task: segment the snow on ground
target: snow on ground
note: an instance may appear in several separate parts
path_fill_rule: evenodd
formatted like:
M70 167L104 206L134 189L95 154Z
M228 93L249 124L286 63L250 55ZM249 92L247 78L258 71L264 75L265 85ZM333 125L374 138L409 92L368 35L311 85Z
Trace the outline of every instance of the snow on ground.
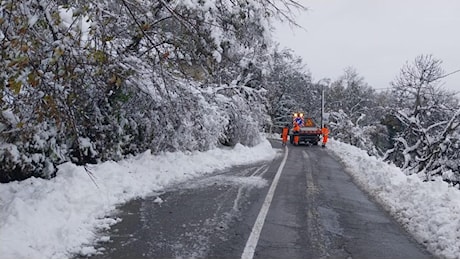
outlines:
M358 184L372 196L402 224L404 228L414 236L416 240L423 244L434 254L442 258L460 258L460 190L456 187L452 187L440 179L432 182L424 182L416 175L406 176L398 167L388 164L377 158L368 156L366 152L350 145L331 140L328 144L328 148L334 152L341 160L350 174Z
M117 205L137 197L159 194L166 187L231 166L273 159L276 155L276 151L270 147L269 142L265 140L258 146L251 148L238 145L233 149L217 149L205 152L181 153L165 153L155 157L148 152L120 162L107 162L86 168L68 163L60 166L57 177L51 180L45 180L34 178L19 182L0 184L0 258L68 258L73 253L94 253L95 249L90 246L96 238L97 228L108 228L119 220L107 217ZM328 144L328 148L340 158L348 171L359 185L375 198L420 242L426 245L431 252L442 258L460 258L460 190L438 180L431 182L423 182L416 176L407 176L398 168L373 157L369 157L363 150L332 140ZM279 135L272 136L279 140ZM262 180L251 180L258 183ZM162 202L159 197L158 203Z
M73 253L89 254L97 251L90 245L95 241L98 228L108 228L119 220L108 217L117 205L137 197L142 197L159 193L168 186L235 165L252 163L257 161L272 160L277 154L265 138L258 146L250 148L238 145L231 149L215 149L207 152L173 153L165 153L155 157L148 151L138 156L119 162L111 161L87 167L87 172L83 166L67 163L60 166L56 178L49 180L33 178L20 182L14 182L0 185L0 258L68 258ZM258 184L261 180L249 180Z

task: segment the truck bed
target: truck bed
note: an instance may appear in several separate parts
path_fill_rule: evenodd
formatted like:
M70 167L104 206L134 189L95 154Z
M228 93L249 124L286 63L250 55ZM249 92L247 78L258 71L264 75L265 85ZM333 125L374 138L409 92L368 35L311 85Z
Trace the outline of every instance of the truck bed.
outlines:
M289 134L290 136L290 142L292 145L294 137L295 136L299 136L299 144L304 143L310 143L314 145L317 145L320 140L321 130L320 128L314 127L301 127L299 132L295 133L291 130Z

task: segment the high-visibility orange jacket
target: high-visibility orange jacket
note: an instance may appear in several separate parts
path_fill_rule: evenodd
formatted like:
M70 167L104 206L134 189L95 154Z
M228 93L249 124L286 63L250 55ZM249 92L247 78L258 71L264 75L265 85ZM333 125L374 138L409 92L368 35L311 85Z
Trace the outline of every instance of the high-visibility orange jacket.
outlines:
M296 123L293 130L296 132L299 132L300 130L300 126L297 124Z
M321 130L323 138L323 145L325 145L326 144L328 140L328 136L329 132L328 128L324 127Z
M284 144L285 142L286 144L287 140L289 129L288 127L284 127L282 131L282 140Z

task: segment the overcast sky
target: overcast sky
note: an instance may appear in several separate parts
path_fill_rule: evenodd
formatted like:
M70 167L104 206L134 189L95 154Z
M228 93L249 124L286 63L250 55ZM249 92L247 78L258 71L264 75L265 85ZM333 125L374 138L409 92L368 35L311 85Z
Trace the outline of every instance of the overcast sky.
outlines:
M284 47L292 49L297 56L301 56L316 81L325 77L335 79L342 75L345 68L349 66L354 67L367 83L377 89L388 88L390 82L398 75L401 68L407 61L412 61L420 54L430 54L443 61L442 67L448 73L460 69L460 0L297 0L310 10L298 14L296 20L304 29L292 29L287 25L279 25L274 33L275 39ZM443 79L445 88L460 92L460 72Z

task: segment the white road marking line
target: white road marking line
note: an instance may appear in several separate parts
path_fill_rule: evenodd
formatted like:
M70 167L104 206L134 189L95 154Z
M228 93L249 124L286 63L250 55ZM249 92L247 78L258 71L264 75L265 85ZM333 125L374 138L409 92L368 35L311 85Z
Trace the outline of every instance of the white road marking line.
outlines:
M288 148L286 145L285 149L286 149L284 157L280 165L267 194L264 202L253 227L250 235L244 249L243 253L241 257L243 259L252 259L254 255L255 251L265 220L267 214L277 185L288 156Z

